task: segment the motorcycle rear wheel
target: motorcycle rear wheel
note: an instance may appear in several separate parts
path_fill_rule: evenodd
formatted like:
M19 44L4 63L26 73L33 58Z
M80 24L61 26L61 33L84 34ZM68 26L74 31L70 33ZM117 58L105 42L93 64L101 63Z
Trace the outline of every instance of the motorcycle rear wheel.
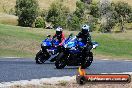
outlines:
M46 54L47 53L42 52L42 50L41 50L36 54L35 61L36 59L36 64L43 64L47 59L48 61L48 58Z

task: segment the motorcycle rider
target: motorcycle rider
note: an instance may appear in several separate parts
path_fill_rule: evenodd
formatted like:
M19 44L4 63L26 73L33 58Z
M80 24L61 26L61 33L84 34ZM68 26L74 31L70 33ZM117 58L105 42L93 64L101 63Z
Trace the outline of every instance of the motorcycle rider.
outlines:
M93 48L92 42L91 41L91 37L89 32L90 26L89 26L85 24L85 25L82 26L82 28L81 33L80 31L76 37L79 39L81 38L81 41L86 45L85 49L89 51Z
M63 28L59 27L57 28L56 29L56 33L53 37L53 38L57 38L60 44L58 45L62 45L65 39L64 33L63 32Z
M56 32L54 36L53 35L53 39L56 38L59 42L59 46L63 46L62 45L65 40L65 37L63 32L63 28L61 27L57 27L56 30ZM54 58L50 60L52 62L56 60L56 57L54 57Z

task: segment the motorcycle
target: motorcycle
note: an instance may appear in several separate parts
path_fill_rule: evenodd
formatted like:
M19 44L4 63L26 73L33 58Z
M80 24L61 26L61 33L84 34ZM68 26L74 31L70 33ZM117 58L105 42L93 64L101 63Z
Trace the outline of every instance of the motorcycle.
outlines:
M67 39L67 42L64 42L62 47L61 47L57 50L59 50L59 53L56 60L55 65L57 69L61 69L65 67L66 66L80 66L85 69L86 68L90 66L93 60L93 54L90 50L86 50L85 46L87 45L82 42L80 41L82 40L78 40L76 36L73 37L69 37L71 38ZM92 41L93 45L92 49L95 49L98 45L98 43L97 42L93 42Z
M51 38L51 35L48 35L46 39L42 41L41 46L41 50L36 54L35 61L36 59L36 64L42 64L43 63L50 58L52 59L53 58L58 54L57 49L58 44L59 46L59 41L56 39Z

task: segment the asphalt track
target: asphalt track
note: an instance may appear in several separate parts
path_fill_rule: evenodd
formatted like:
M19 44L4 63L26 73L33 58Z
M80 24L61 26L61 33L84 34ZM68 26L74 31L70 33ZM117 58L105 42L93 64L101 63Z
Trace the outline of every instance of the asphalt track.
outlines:
M56 69L54 63L52 63L48 61L44 64L38 65L40 64L36 64L34 59L22 58L11 58L13 59L5 58L0 58L0 83L3 82L17 81L22 80L28 80L35 79L46 78L55 77L68 76L72 76L76 74L77 72L78 67L68 67L68 66L63 69ZM90 74L105 73L119 73L128 72L132 72L132 61L121 61L103 60L94 60L94 61L90 67L86 69L86 72Z

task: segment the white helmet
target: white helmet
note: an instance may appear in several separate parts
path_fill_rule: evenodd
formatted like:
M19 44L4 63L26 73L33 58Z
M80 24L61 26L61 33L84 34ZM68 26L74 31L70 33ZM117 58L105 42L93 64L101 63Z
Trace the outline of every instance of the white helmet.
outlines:
M64 30L60 27L56 28L56 31L62 31Z
M57 35L61 35L63 30L61 27L57 27L59 28L56 28L56 33Z

